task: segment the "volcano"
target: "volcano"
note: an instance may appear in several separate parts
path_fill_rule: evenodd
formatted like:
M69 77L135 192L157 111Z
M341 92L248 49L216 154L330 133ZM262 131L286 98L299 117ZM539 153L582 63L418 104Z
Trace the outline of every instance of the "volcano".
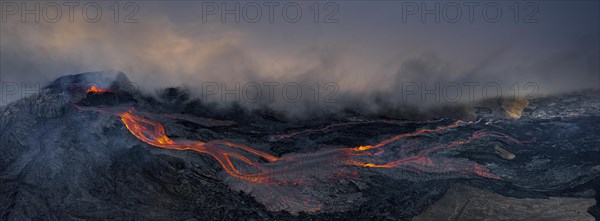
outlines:
M483 219L498 216L503 207L518 202L524 210L505 208L505 220L528 219L542 214L551 219L568 219L568 213L552 213L552 206L568 211L583 211L576 217L584 219L599 219L598 200L600 196L600 98L599 91L586 91L530 99L483 101L475 105L458 107L451 111L446 108L409 119L381 114L346 111L308 116L304 119L289 118L273 110L252 110L237 106L220 108L191 98L177 89L168 89L168 96L155 97L143 94L120 72L91 72L61 77L44 87L39 93L1 107L0 132L2 184L0 203L2 220L138 219L143 220L335 220L433 220L445 217ZM448 196L483 197L455 205L448 203ZM536 213L528 213L526 208L547 205ZM474 204L494 206L495 210L486 210Z

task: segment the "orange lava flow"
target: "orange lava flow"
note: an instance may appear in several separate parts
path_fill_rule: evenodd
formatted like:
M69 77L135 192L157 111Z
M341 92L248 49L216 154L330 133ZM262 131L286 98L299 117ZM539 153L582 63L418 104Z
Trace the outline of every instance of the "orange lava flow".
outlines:
M487 136L503 138L509 138L504 135L498 133L482 132L481 131L475 133L469 138L465 140L451 142L450 144L431 147L420 151L415 155L411 156L398 160L383 164L377 164L371 163L361 162L354 160L349 160L348 163L352 165L374 168L393 168L397 167L401 165L407 165L409 164L427 167L432 167L439 166L432 160L426 155L430 153L442 149L446 149L453 148L457 146L472 142L477 139ZM469 172L484 177L495 179L502 179L496 175L491 173L484 167L478 164L471 164L462 165L464 168L456 168L466 170L465 172ZM509 140L513 141L518 142L517 140L510 138ZM453 169L449 167L445 170ZM444 128L449 128L447 127L441 127ZM458 123L454 125L458 125Z
M458 127L462 121L458 120L454 124L446 126L439 127L435 129L422 129L416 132L397 135L391 138L385 140L375 145L371 145L361 146L355 148L356 151L363 151L375 148L379 148L393 142L403 138L417 136L424 133L436 132L441 131L452 128Z
M228 151L223 147L232 147L237 148L261 157L265 159L269 162L276 162L279 158L260 151L258 151L246 146L225 141L213 141L208 143L199 141L176 141L169 138L166 134L164 128L161 124L151 121L137 115L131 110L118 115L122 121L130 132L137 138L150 145L163 148L177 150L191 150L202 153L208 154L217 160L228 174L239 179L254 182L263 182L268 181L270 175L260 170L261 165L238 153ZM248 164L258 168L260 172L251 174L238 170L232 161L232 157L236 158Z
M274 138L278 140L283 139L289 138L295 136L306 133L315 132L322 132L326 131L335 127L364 124L373 123L390 123L393 121L389 120L379 120L377 121L359 121L353 122L337 123L325 126L326 127L315 129L308 129L291 133L289 134L285 134L275 135Z
M110 90L101 89L97 87L94 85L93 85L85 92L88 93L98 93L113 92Z
M287 134L274 135L273 138L277 140L285 139L293 137L301 134L315 132L324 132L331 129L336 127L356 125L365 124L370 124L377 123L388 124L411 123L415 123L411 121L386 120L366 120L364 121L357 121L338 123L331 124L321 128L315 129L307 129ZM425 122L437 122L441 120L442 119L438 120L424 121ZM422 123L424 122L420 122L418 123Z
M414 154L407 154L398 160L380 164L374 162L381 162L380 153L374 154L367 150L381 147L403 138L416 136L420 134L440 131L460 126L461 120L453 124L432 129L422 129L416 132L397 135L374 145L362 146L351 148L344 148L324 149L313 153L289 155L282 157L277 157L248 146L223 140L215 140L206 142L198 141L172 139L168 137L162 124L146 118L132 108L126 111L116 109L112 111L104 109L97 110L106 113L111 112L118 115L132 135L147 144L157 147L174 150L189 150L210 155L221 165L226 173L235 178L246 181L258 183L283 184L297 184L310 183L314 177L325 176L342 173L347 166L355 166L373 168L395 168L403 166L419 171L431 172L435 173L452 171L473 174L494 179L500 179L500 177L489 172L487 168L474 162L447 159L429 158L429 153L442 149L447 149L471 142L485 136L490 136L510 140L511 138L503 134L490 132L477 132L465 140L455 141L445 145L434 146L421 150ZM96 108L76 107L81 110L95 110ZM306 171L314 172L311 176ZM260 162L261 157L265 162Z

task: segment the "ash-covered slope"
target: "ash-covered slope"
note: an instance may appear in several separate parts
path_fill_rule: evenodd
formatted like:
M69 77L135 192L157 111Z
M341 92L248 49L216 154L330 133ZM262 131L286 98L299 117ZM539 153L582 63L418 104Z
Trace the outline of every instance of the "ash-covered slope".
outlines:
M427 121L412 121L346 112L314 117L309 120L291 120L269 110L250 111L237 107L218 109L197 101L162 101L140 94L123 73L103 72L67 76L57 79L38 94L0 108L1 179L0 214L2 220L52 219L58 220L81 219L201 220L296 219L394 219L407 220L423 211L442 196L452 183L465 183L512 197L546 198L550 196L593 197L598 191L600 149L597 125L600 121L597 91L531 100L518 120L482 116L479 122L464 122L443 130L433 129L455 124L453 119L434 119ZM225 141L248 146L277 158L277 162L251 158L251 163L274 171L268 183L250 182L230 176L216 156L191 150L179 151L166 148L174 143L149 143L133 133L120 115L132 108L145 119L162 123L169 140L206 145ZM253 170L241 162L234 162L235 168ZM93 85L104 91L99 93L87 91ZM513 154L512 158L503 157L503 151ZM377 168L391 163L396 162L391 168Z

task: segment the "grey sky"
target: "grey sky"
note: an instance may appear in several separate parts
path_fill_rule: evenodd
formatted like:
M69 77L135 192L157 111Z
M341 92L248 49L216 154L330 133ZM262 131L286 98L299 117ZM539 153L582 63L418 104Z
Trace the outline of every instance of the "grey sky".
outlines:
M263 9L261 20L252 24L241 18L237 24L231 14L221 23L219 12L215 15L207 15L208 21L203 23L201 2L182 1L168 2L136 2L140 9L134 16L139 23L114 23L110 7L113 2L100 2L104 14L98 23L88 23L79 15L83 2L75 12L75 22L71 24L65 16L57 23L20 22L20 14L7 16L4 5L1 13L8 19L0 24L1 82L39 82L43 84L61 75L100 70L122 70L146 92L169 86L185 86L196 89L202 82L296 81L308 85L314 82L334 82L339 85L340 95L366 97L377 92L389 93L392 100L397 100L405 82L424 82L429 85L439 82L499 82L504 89L515 83L535 82L542 93L546 94L600 87L599 47L600 7L598 1L535 1L527 7L527 2L518 2L520 15L516 23L512 7L517 1L497 1L503 12L497 22L486 21L481 11L486 2L481 2L475 8L472 22L468 21L468 12L463 1L432 1L422 2L362 1L334 2L325 10L327 2L317 2L320 11L319 22L314 23L314 12L308 7L316 2L298 2L302 9L302 16L297 24L286 21L280 10L288 2L282 2L275 8L274 23L269 23L263 2L239 1L240 7L256 3ZM455 23L448 22L442 14L439 23L434 21L434 15L427 15L425 23L421 21L420 11L403 19L404 6L417 5L422 9L423 4L430 8L439 3L441 13L447 7L451 14L455 9L447 4L461 6L461 19ZM334 8L340 9L330 18L340 20L336 23L321 22ZM121 2L121 20L129 11L123 9L125 2ZM526 18L536 7L537 12L524 23ZM228 2L230 7L237 2Z

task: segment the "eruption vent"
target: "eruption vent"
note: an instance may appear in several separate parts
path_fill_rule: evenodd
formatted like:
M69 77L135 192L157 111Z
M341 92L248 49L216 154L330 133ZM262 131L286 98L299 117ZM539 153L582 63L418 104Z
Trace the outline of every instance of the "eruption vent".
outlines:
M85 92L88 93L94 93L98 94L108 92L112 92L111 90L107 89L103 89L99 88L94 85L93 85Z

